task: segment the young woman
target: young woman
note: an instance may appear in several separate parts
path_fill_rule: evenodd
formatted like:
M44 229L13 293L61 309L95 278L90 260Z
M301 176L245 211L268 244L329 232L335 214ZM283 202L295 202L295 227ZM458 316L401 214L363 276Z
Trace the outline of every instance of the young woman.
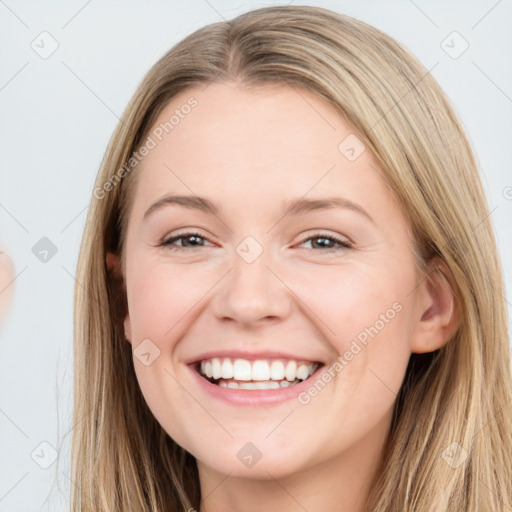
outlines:
M252 512L261 510L370 512L427 511L509 511L512 506L511 376L504 291L493 231L474 156L450 103L430 74L393 39L363 23L318 7L266 7L199 30L171 49L147 74L127 108L111 140L97 178L79 258L75 318L75 413L72 508L76 511L147 511Z

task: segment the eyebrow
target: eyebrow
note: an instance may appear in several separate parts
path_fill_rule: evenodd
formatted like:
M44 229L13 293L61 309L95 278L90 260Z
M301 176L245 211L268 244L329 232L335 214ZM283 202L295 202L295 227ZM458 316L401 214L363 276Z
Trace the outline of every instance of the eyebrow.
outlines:
M302 198L286 202L284 216L289 215L301 215L312 211L324 209L342 208L351 210L363 216L375 224L375 222L368 212L359 205L345 198L337 197L331 197L319 199L308 199ZM183 195L169 195L160 199L150 206L144 215L144 219L156 211L170 205L179 205L186 208L200 211L217 216L219 211L213 202L206 198L197 196Z

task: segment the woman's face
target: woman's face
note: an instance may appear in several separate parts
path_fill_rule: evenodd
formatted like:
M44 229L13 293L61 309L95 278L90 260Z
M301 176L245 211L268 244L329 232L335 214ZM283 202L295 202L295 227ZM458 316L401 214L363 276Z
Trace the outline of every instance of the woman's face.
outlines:
M190 88L174 98L158 118L146 143L147 153L136 167L137 181L127 227L125 276L129 311L125 321L125 333L133 348L135 368L140 387L154 416L173 439L198 459L199 469L255 478L284 477L327 462L350 463L355 473L377 455L388 429L392 410L417 334L421 296L405 219L381 175L377 161L341 117L325 103L307 91L283 86L266 86L249 91L235 84L215 83L207 87ZM200 376L201 369L214 377Z

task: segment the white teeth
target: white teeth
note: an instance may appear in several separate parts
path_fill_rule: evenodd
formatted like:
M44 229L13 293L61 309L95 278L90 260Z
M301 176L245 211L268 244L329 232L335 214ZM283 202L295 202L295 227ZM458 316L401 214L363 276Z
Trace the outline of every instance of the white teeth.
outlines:
M235 359L233 366L233 378L236 380L250 381L252 377L251 364L248 360L240 359Z
M291 386L300 382L297 378L294 382L289 382L286 380L281 381L280 383L276 381L270 381L242 382L238 383L234 381L230 381L220 380L218 384L221 387L225 387L235 389L253 389L251 390L260 389L276 389Z
M296 373L296 377L301 380L305 380L309 375L309 373L308 366L305 364L301 364L297 369Z
M225 358L222 365L222 378L224 379L228 379L233 378L233 365L230 360L231 359Z
M280 380L284 379L285 374L284 365L282 361L273 361L270 367L270 375L272 380Z
M292 381L296 378L296 375L297 365L295 361L289 361L286 367L285 374L286 379L291 382Z
M239 389L252 389L250 390L259 389L276 389L280 387L278 382L272 381L269 381L265 382L252 382L240 383L239 385Z
M257 381L266 381L270 379L270 366L266 361L262 360L256 360L252 365L252 380Z
M221 363L219 359L217 358L213 358L211 362L212 364L212 377L215 379L219 379L222 375Z
M210 378L213 376L212 369L212 365L211 361L207 361L205 364L205 366L204 371L206 376Z
M292 360L285 361L280 359L272 360L249 360L238 358L234 360L228 357L224 358L213 357L200 363L200 374L220 382L217 383L223 387L247 389L275 389L295 384L306 379L316 371L318 363L299 362ZM240 383L233 381L248 381ZM251 385L245 387L246 383Z

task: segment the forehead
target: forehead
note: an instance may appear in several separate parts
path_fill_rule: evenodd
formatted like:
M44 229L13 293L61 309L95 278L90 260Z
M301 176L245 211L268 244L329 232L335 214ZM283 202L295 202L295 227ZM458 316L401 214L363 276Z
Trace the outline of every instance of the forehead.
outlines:
M291 158L327 156L337 150L337 139L350 127L340 124L339 115L329 106L305 90L289 86L272 84L249 89L234 83L215 83L205 87L196 87L183 91L165 107L151 129L159 144L149 156L159 158L161 149L167 158L173 156L168 150L174 151L174 160L193 159L199 156L206 161L223 160L227 157L234 162L251 156L265 163L269 154L273 159L286 152L288 161ZM199 146L203 152L199 155L196 150ZM196 106L189 107L194 101Z
M382 178L377 161L343 117L328 104L307 90L285 85L266 85L249 89L234 83L213 83L206 87L192 87L183 91L169 102L160 114L149 132L153 147L138 166L137 173L145 179L138 179L137 196L147 201L167 193L196 194L234 203L261 208L261 201L280 202L306 195L313 197L339 194L349 198L369 199L371 189L384 202L392 199Z

